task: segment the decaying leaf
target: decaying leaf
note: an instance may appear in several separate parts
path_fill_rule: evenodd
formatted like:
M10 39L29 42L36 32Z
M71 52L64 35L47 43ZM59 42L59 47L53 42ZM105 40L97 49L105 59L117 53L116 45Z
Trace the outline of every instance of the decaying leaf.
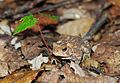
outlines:
M92 76L86 77L80 77L77 75L71 74L67 74L65 77L65 79L59 83L117 83L117 79L107 76L103 76L93 77Z
M74 73L74 72L67 63L66 65L64 65L61 69L55 68L51 69L53 70L48 72L45 73L45 72L38 78L37 82L42 82L49 83L47 82L52 83L117 83L117 81L118 79L111 77L107 76L103 76L101 75L96 77L94 76L84 76L80 77L79 75Z
M81 76L77 74L76 75L74 71L74 74L69 65L66 65L62 68L61 69L63 73L64 74L62 74L64 78L59 82L62 83L117 83L117 81L118 79L112 77L106 76L101 76L103 75L97 76L90 76L84 75L86 76ZM72 64L73 64L73 63L72 62Z
M99 68L100 66L100 64L95 60L91 58L89 58L85 60L81 63L81 65L84 69L85 68L89 69L91 67Z
M120 32L119 28L116 27L116 29L117 29L119 30L115 30L113 31L109 33L105 33L101 40L99 41L103 42L107 42L109 44L113 42L115 42L112 44L117 44L117 41L119 44L120 38ZM115 27L113 28L115 29Z
M43 63L47 63L49 59L47 58L49 57L43 57L41 53L40 55L31 60L28 60L28 63L32 64L32 67L30 67L34 70L38 70L41 66Z
M35 26L31 29L35 32L39 32L41 28L42 30L44 27L44 26L50 25L54 25L58 24L58 21L59 17L57 16L52 15L48 14L40 13L41 14L37 14L33 16L38 19L38 24L37 22L36 26Z
M31 83L32 81L33 80L34 80L38 73L37 71L28 71L26 72L16 72L12 74L7 76L4 78L0 80L0 83Z
M97 60L102 66L103 64L104 72L109 75L114 75L112 76L116 75L120 75L120 64L119 66L120 62L120 57L119 59L120 55L120 47L115 47L117 46L109 45L107 42L106 44L102 43L103 44L98 45L96 50L95 51L95 52L92 57L93 57L93 59Z
M6 34L11 35L11 33L10 28L7 23L9 22L6 20L2 20L4 21L0 22L0 34Z
M93 19L91 18L92 19L88 18L81 18L81 19L73 21L71 21L62 25L61 25L57 27L57 32L61 34L65 34L75 36L80 36L81 34L82 38L84 36L86 32L88 32L89 29L93 22Z
M109 2L116 6L120 6L120 0L108 0Z
M16 71L15 70L20 68L21 66L28 65L27 61L26 60L22 60L21 55L20 57L21 53L19 52L18 52L14 49L13 49L10 47L6 45L6 41L1 39L0 40L1 44L0 42L0 58L1 70L0 68L1 72L0 71L1 75L0 77L5 75L3 73L7 74L7 71L11 73L12 71ZM4 68L4 72L2 72L3 70Z
M75 8L65 9L63 10L63 14L60 19L76 19L87 18L85 19L91 18L90 14L84 9L81 7L77 8Z
M118 6L113 6L110 10L112 17L116 18L116 17L120 16L120 7Z
M25 57L25 58L30 59L32 59L36 57L37 56L39 56L40 52L41 52L46 49L45 48L45 47L41 40L41 38L37 36L32 36L34 37L28 37L22 40L21 43L21 48L22 52Z
M0 77L3 77L9 74L9 69L7 63L3 62L0 62Z
M71 62L70 67L74 69L75 74L78 74L80 77L84 77L85 76L85 72L83 70L79 65L74 63L75 62Z
M44 73L46 72L42 73L42 74L38 79L37 81L41 83L59 83L59 78L61 74L60 70L55 67L56 68L51 69L53 70L49 72Z
M116 17L120 16L120 0L108 0L109 2L113 4L113 6L110 10L110 11L112 15L112 17Z

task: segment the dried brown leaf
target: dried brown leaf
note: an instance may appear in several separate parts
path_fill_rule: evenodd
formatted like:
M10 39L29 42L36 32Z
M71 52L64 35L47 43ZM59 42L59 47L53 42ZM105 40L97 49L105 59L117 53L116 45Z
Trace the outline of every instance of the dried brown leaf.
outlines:
M117 80L118 79L114 78L107 76L101 76L103 75L99 76L94 77L96 76L86 76L88 75L84 76L80 76L77 74L73 73L73 72L70 67L69 65L66 65L62 68L61 69L63 73L64 74L62 74L64 78L62 80L61 79L59 83L117 83Z
M0 83L31 83L32 80L34 80L38 73L37 71L29 71L25 72L16 72L10 75L9 75L4 78L0 80Z
M113 18L114 16L114 18L120 16L120 6L113 6L110 10L110 12Z
M107 74L112 75L120 75L120 64L119 66L120 62L120 57L119 59L120 55L120 47L116 47L108 44L107 42L106 44L102 44L98 45L96 50L95 51L95 52L92 57L94 57L92 58L96 60L100 63L102 64L100 65L103 65L102 63L104 63L104 65L104 66L103 66L105 70L103 71Z
M44 45L42 42L40 37L34 36L32 37L28 37L21 41L21 48L22 52L25 57L25 58L30 59L32 59L36 57L37 56L39 56L40 52L41 52L46 48L43 47L43 48L39 46L45 46Z
M115 17L120 16L120 0L108 0L109 2L113 4L113 6L110 10L110 11L112 15L112 17Z
M44 73L46 72L42 73L41 77L39 77L37 81L41 83L59 83L59 81L60 73L61 73L59 69L55 68L53 68L52 71L48 72Z
M1 66L0 64L1 68L0 70L2 71L4 68L4 71L9 71L11 73L12 71L16 71L15 70L20 68L21 66L28 65L27 61L26 60L22 60L21 55L20 57L21 53L20 52L14 49L13 48L6 45L6 40L4 40L0 39L0 43L1 41L0 46L0 62ZM4 72L0 72L1 74ZM5 64L7 65L4 65Z
M109 2L116 6L120 6L120 0L108 0Z
M103 76L93 77L92 76L88 77L80 77L77 75L70 74L66 75L64 80L59 83L117 83L117 79L107 76Z

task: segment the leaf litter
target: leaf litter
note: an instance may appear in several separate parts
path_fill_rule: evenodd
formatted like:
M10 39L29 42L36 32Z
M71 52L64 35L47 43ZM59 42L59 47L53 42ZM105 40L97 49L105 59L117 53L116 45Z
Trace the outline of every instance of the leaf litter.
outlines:
M81 0L83 1L75 0L62 0L58 1L54 0L49 0L21 1L17 2L16 0L4 0L0 2L1 6L0 7L0 14L1 12L0 19L1 19L0 26L0 83L119 83L120 73L120 64L119 60L120 54L120 26L119 17L120 15L118 11L119 9L119 0L100 0L102 1L96 0ZM101 19L106 15L105 19Z

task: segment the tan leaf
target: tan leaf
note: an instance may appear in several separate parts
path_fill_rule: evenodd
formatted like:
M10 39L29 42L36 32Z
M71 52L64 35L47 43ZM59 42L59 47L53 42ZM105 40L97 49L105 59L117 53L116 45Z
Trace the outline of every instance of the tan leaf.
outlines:
M25 72L17 72L12 74L5 77L4 79L0 80L0 83L31 83L32 80L34 80L38 73L37 71L29 71Z
M84 36L87 31L88 33L88 29L89 31L91 24L92 26L93 20L94 19L85 18L81 18L81 19L73 21L71 21L62 25L57 27L57 32L61 34L65 34L75 36L80 36L81 34L82 38Z

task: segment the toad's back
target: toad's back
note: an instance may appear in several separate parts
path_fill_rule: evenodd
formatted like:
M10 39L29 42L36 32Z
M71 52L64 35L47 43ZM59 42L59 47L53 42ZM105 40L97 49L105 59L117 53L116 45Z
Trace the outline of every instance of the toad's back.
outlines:
M89 47L90 47L89 43L86 41L85 40L82 44L81 39L81 37L75 36L65 35L61 35L60 39L55 43L53 43L53 53L57 56L67 57L71 56L76 57L80 59L81 59L82 56L85 51L87 51L85 52L89 51Z

